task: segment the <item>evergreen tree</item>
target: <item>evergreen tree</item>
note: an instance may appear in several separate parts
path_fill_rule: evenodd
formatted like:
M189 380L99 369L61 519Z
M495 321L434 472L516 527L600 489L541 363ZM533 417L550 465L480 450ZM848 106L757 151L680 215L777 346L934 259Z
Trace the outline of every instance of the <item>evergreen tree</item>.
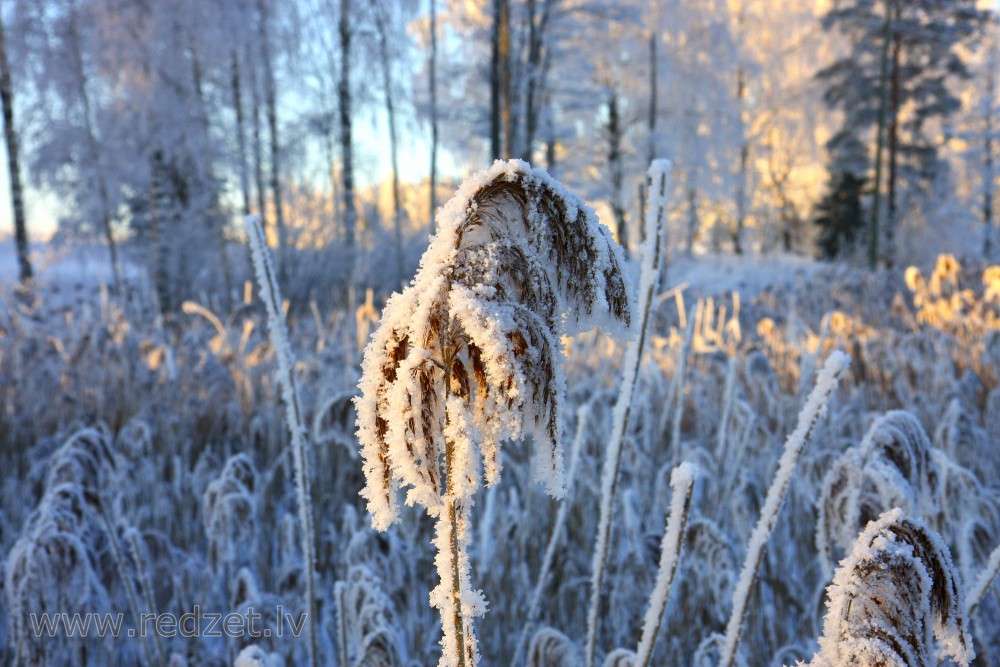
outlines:
M838 173L832 180L829 190L817 206L817 215L814 221L821 229L817 239L817 245L823 258L830 260L844 255L855 241L864 225L863 212L861 200L865 185L865 179L849 171Z
M848 54L819 72L818 77L826 86L824 100L831 108L843 110L843 126L828 141L832 174L875 172L871 259L879 258L881 195L886 197L885 244L881 258L890 263L900 191L911 193L928 188L943 167L938 155L939 124L960 108L960 102L948 82L970 76L956 47L969 43L980 31L987 14L977 9L975 0L845 0L836 4L823 20L824 29L841 31L851 43Z

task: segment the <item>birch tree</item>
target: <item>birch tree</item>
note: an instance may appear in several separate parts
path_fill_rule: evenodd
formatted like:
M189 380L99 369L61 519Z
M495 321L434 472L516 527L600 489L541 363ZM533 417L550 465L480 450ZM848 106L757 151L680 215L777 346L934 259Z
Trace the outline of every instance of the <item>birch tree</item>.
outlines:
M20 165L20 148L17 131L14 122L14 104L12 80L8 58L4 22L0 13L0 101L2 108L4 127L4 135L7 153L16 247L20 281L25 284L31 281L33 274L30 258Z

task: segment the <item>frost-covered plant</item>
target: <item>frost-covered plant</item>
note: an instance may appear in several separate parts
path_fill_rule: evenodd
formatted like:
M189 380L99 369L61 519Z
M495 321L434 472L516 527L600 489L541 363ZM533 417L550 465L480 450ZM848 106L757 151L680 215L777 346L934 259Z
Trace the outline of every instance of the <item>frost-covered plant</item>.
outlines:
M284 659L278 653L269 653L254 643L243 648L238 655L232 667L282 667L285 663Z
M312 424L312 439L316 446L337 445L344 447L352 457L357 457L357 444L354 437L355 419L355 414L353 402L357 395L356 391L336 392L320 402L315 409Z
M967 598L967 617L971 620L980 603L994 581L1000 574L1000 544L991 553L986 565L976 579Z
M941 473L932 455L930 440L918 420L907 411L891 411L874 421L860 444L845 451L825 475L817 505L818 513L816 543L823 569L828 575L833 572L831 549L847 550L854 542L857 534L867 523L893 507L900 507L915 515L934 517Z
M530 630L536 622L541 609L542 596L548 582L551 569L555 559L557 549L561 541L573 498L572 494L583 447L591 425L594 398L578 407L575 437L571 446L570 464L568 472L567 496L560 505L556 518L529 603L527 613L511 663L515 667L520 659ZM532 642L538 638L537 632Z
M337 641L341 664L357 667L394 667L401 664L398 655L398 642L394 628L395 623L389 601L383 592L379 581L365 565L355 565L350 568L345 581L337 583L335 592L338 609L338 634Z
M571 640L564 634L554 629L547 627L542 627L532 637L528 650L526 667L576 667L579 663L578 650Z
M638 340L629 346L624 355L622 375L618 398L614 407L612 432L602 470L600 514L595 542L592 570L590 605L588 611L585 659L587 667L594 666L600 617L602 589L606 566L624 439L628 428L636 385L645 346L650 313L660 274L660 266L664 241L666 208L671 164L666 160L655 160L646 172L649 180L649 196L640 278L638 312L640 316ZM676 453L677 443L671 443Z
M121 583L126 590L130 608L137 623L141 611L134 573L128 566L118 538L119 523L116 519L116 503L108 491L119 486L115 477L116 457L105 431L94 428L84 428L71 435L52 455L41 502L27 521L25 532L12 549L7 561L5 583L16 650L15 664L41 664L58 659L61 647L33 629L29 621L30 614L88 611L95 607L106 608L109 604L106 575L101 566L101 547L108 545ZM154 663L152 647L143 643L148 663ZM83 654L87 640L74 638ZM161 665L165 662L160 644L155 641Z
M421 504L437 521L435 543L440 584L431 594L432 605L440 610L443 629L441 666L477 664L479 655L471 620L486 611L482 593L472 588L467 547L470 541L469 513L482 476L489 487L500 479L500 441L532 437L535 443L535 476L553 496L562 494L562 461L559 447L560 405L564 390L559 337L600 324L615 334L627 331L632 320L621 251L589 207L544 172L520 161L499 162L468 179L437 217L437 231L410 286L387 301L381 323L365 351L358 409L358 430L366 480L364 492L375 529L385 530L399 515L396 487L407 486L407 504Z
M256 496L257 472L248 456L244 454L236 454L227 460L219 476L208 484L202 499L202 514L205 532L208 543L208 564L218 576L230 574L251 561L251 550L257 530L257 500Z
M956 334L979 334L988 329L996 329L1000 324L1000 266L989 266L982 272L983 294L981 300L972 289L962 288L960 282L962 267L954 255L942 254L937 258L934 269L926 280L916 267L908 267L905 273L906 285L913 295L913 304L916 310L916 322Z
M730 667L735 663L750 593L757 574L766 544L774 527L800 453L820 417L824 414L829 400L849 362L849 358L845 354L835 351L828 357L817 379L817 383L800 412L796 428L789 436L756 525L750 539L745 560L733 596L733 608L727 627L719 665Z
M683 463L673 470L670 481L673 492L671 497L670 512L661 544L661 552L658 572L655 585L644 620L641 636L634 661L635 667L647 667L650 663L658 634L669 599L670 592L680 559L696 476L698 472L697 467L689 463Z
M630 650L620 648L614 650L608 654L602 664L602 667L635 667L636 654Z
M97 556L85 533L87 520L84 498L77 486L62 484L48 490L37 510L29 520L29 529L15 544L8 557L5 567L5 590L10 617L15 665L40 665L62 654L57 644L35 633L29 621L31 613L65 613L106 598L107 594L102 584L96 561Z
M967 667L975 656L971 639L966 630L965 610L957 571L952 563L950 553L940 536L918 519L908 517L897 507L870 523L857 539L851 552L842 562L828 591L828 609L818 652L810 664L814 667L863 667L933 665L947 657L959 665Z
M268 328L278 362L278 378L286 411L286 420L291 436L291 446L303 553L305 581L306 626L310 664L315 667L319 664L317 630L317 606L315 589L316 557L312 507L309 454L306 443L307 428L294 371L294 358L281 305L282 301L272 257L269 251L264 233L257 218L247 216L246 229L260 292L268 313Z

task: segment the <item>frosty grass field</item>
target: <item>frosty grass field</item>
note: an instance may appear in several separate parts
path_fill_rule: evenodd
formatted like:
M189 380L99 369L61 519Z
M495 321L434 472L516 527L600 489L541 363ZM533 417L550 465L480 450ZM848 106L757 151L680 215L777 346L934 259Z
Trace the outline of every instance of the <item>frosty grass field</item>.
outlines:
M455 665L795 665L1000 664L1000 550L1000 269L940 256L932 269L865 272L844 266L745 260L716 281L697 261L659 266L667 164L654 162L643 252L629 261L581 200L545 174L515 160L472 177L438 216L437 230L412 286L388 301L379 293L352 311L284 300L260 227L248 223L254 266L242 255L243 295L232 301L187 301L174 319L157 316L141 279L123 296L78 271L52 272L27 299L5 280L0 311L0 546L4 555L0 663L22 665ZM32 624L39 614L116 613L134 630L143 614L182 614L260 614L260 633L45 636ZM280 610L307 615L300 633L274 632L288 622Z

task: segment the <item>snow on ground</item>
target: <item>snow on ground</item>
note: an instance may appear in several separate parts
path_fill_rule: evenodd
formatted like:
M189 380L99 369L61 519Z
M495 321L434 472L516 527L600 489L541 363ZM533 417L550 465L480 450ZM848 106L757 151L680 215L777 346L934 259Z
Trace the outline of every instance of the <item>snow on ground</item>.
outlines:
M685 285L696 293L705 294L721 294L737 291L744 297L752 296L769 286L792 284L815 273L824 267L824 263L803 256L790 254L752 255L705 254L688 257L671 258L666 268L668 285L671 290Z
M36 279L41 285L60 285L64 287L82 284L96 285L103 284L107 285L113 281L109 257L106 247L100 244L67 244L59 245L36 243L31 247L31 260ZM18 278L18 268L15 244L12 238L0 239L0 285L6 286L11 284ZM125 259L123 263L123 270L127 280L136 280L145 274L145 270Z

